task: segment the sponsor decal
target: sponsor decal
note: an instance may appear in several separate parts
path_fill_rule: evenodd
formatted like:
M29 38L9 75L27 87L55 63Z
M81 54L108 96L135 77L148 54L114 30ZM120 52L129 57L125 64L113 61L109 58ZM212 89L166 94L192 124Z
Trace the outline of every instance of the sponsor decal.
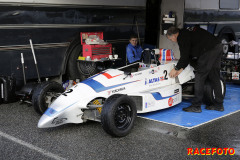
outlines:
M108 95L117 93L118 92L125 90L125 87L121 87L123 88L119 88L114 90L108 91Z
M142 74L142 72L138 72L140 73L131 74L131 78L135 76L143 75Z
M187 148L187 154L190 155L234 155L235 153L235 152L234 148L199 148L201 149L197 148Z
M149 74L153 74L157 72L157 70L151 69L153 70L149 71Z
M168 101L168 105L171 106L173 105L173 98L171 96Z
M119 92L125 90L125 87L121 87L123 88L117 88L119 89L112 90L112 94L113 93Z
M149 80L148 82L149 84L154 83L161 81L165 80L164 79L164 76L160 76L162 77L158 77L150 79Z
M179 94L179 89L175 89L177 90L174 90L174 94Z
M146 109L148 106L146 101L145 106Z
M68 119L66 118L59 118L57 117L53 119L52 124L53 124L57 125L62 123L66 121Z
M232 79L235 80L239 80L239 72L232 72Z
M146 77L145 79L145 85L149 84L148 83L148 79Z
M151 84L165 80L168 80L167 74L167 70L165 70L163 71L164 75L165 76L155 77L157 78L146 79L145 77L145 85L150 84ZM151 72L153 75L154 70L152 70Z

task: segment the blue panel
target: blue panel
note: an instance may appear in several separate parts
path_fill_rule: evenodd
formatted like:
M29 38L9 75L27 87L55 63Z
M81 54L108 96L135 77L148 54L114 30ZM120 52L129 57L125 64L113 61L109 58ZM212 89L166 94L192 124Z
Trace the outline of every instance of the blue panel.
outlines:
M181 109L191 105L191 102L186 100L179 104L170 108L162 110L149 113L141 114L139 114L139 116L144 117L155 120L173 124L178 125L185 127L193 127L200 124L205 123L214 119L219 118L226 115L234 112L240 110L240 85L227 84L226 97L225 95L224 104L224 109L226 109L222 112L217 111L213 110L207 110L205 109L205 105L202 105L202 112L200 113L185 112Z

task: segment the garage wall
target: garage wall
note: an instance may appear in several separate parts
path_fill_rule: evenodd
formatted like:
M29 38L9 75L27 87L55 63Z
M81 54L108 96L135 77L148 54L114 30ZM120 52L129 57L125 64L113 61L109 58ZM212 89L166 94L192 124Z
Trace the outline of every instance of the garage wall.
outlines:
M184 0L162 0L161 9L161 18L162 18L164 14L168 14L170 12L168 11L173 11L176 15L176 26L180 28L184 27L183 26L183 22L184 6ZM166 36L161 34L159 40L160 38L159 48L172 49L173 49L175 57L178 59L179 59L180 55L179 48L177 43L174 43L167 39ZM162 28L160 25L160 29L162 32ZM160 20L161 22L163 21L161 20Z

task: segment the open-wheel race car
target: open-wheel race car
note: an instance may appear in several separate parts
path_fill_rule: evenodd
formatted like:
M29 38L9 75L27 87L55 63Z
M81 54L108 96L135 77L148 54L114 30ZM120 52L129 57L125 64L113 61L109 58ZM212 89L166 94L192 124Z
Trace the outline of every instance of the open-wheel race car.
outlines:
M97 74L77 84L64 92L53 102L40 119L38 123L38 128L43 128L54 127L68 123L82 123L88 120L98 121L101 122L103 128L109 135L120 137L125 136L130 133L135 121L137 113L144 113L172 107L182 101L182 84L193 79L194 75L193 68L188 65L179 76L175 78L170 78L169 73L174 67L176 65L176 61L170 61L167 63L156 64L138 62L116 69L108 69Z

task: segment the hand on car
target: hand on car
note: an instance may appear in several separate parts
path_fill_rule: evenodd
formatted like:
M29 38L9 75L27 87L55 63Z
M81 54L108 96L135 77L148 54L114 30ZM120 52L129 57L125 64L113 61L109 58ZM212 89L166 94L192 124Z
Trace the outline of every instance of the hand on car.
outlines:
M173 68L169 74L170 77L173 78L174 78L180 74L183 70L183 68L179 69L181 70L176 70Z

